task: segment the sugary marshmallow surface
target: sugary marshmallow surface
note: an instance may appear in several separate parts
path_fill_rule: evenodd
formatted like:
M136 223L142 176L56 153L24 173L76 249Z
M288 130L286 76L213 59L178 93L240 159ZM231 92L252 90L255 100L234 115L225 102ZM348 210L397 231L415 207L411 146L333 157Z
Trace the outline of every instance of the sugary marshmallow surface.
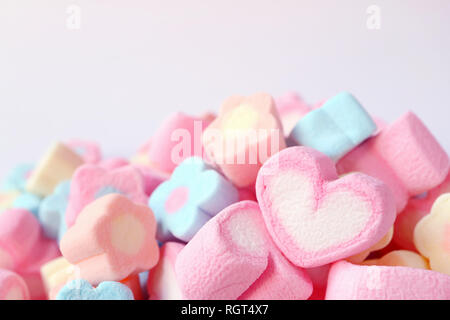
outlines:
M436 187L443 182L448 173L450 164L448 156L432 134L420 119L413 112L408 112L392 124L383 128L379 134L369 139L354 149L339 161L337 167L340 174L351 172L361 172L377 178L387 184L395 196L398 213L404 209L410 197L426 192Z
M175 273L175 265L176 259L179 253L183 248L184 244L173 242L166 242L161 248L159 261L156 267L149 273L147 285L148 293L150 300L183 300L183 295L178 284Z
M438 198L434 204L429 215L427 215L419 221L414 230L414 243L419 252L424 256L429 259L431 269L437 271L450 275L450 193L446 193Z
M299 120L305 116L311 109L299 95L293 92L284 95L276 99L276 106L279 113L283 128L284 133L288 136Z
M434 271L415 268L397 266L393 267L389 266L367 266L355 265L345 261L341 261L332 265L329 273L327 290L326 295L326 300L446 300L450 299L450 276Z
M155 214L158 223L157 234L158 240L163 242L177 239L188 243L192 238L205 223L223 209L239 200L239 193L232 183L227 180L219 173L201 159L196 157L192 157L185 160L175 169L170 179L158 186L149 199L149 205Z
M76 153L62 143L54 143L41 160L28 179L25 190L39 196L47 196L51 194L56 186L63 181L70 179L75 170L84 163L84 160Z
M424 270L430 269L428 262L425 258L415 252L406 250L394 250L385 255L378 259L374 259L366 260L361 264L367 265L390 266L401 266L415 268L426 269Z
M30 298L29 292L26 284L24 280L17 274L11 271L4 269L0 269L0 300L29 300Z
M345 176L339 179L332 160L316 150L305 147L291 147L282 151L267 161L259 172L256 184L257 197L268 229L274 241L286 257L297 266L310 268L327 264L359 253L369 248L380 240L392 226L396 215L394 199L386 185L371 177L358 173Z
M98 143L95 142L76 139L74 139L67 142L66 145L79 155L83 159L85 163L96 164L101 161L102 157L101 149Z
M128 197L136 203L145 204L148 198L145 192L145 187L143 178L139 170L131 166L122 166L108 170L96 165L84 165L77 170L72 177L69 201L66 213L66 222L68 227L73 225L78 215L83 209L87 205L97 199L108 194L121 194Z
M299 145L311 147L327 155L335 161L339 159L372 135L376 130L376 125L370 116L355 98L349 92L343 92L326 101L323 106L310 112L300 119L291 132L289 138L294 141Z
M304 271L291 265L275 246L267 233L258 204L252 201L242 201L226 208L207 223L181 251L178 255L175 268L179 286L184 297L190 299L307 299L312 293L312 284Z
M132 274L136 274L151 269L157 262L159 258L159 249L155 240L156 222L153 213L148 207L134 203L126 197L118 194L111 194L98 199L85 207L78 217L75 224L67 231L60 243L61 252L68 261L78 267L80 272L80 277L95 285L105 281L119 281Z
M251 185L255 182L258 170L268 158L286 146L281 122L272 97L264 92L247 97L239 96L229 97L223 104L217 117L203 133L203 145L208 156L216 165L220 167L226 177L238 187L246 187Z

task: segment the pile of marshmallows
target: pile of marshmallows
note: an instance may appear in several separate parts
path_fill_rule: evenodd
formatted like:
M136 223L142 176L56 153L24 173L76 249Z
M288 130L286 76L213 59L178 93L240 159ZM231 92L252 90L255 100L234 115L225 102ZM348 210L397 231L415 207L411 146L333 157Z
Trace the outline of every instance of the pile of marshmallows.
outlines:
M289 94L275 101L270 95L262 93L246 97L234 95L225 101L217 115L209 114L199 117L176 113L167 118L148 142L130 159L117 158L103 159L98 144L79 140L53 143L37 165L19 165L4 181L0 195L0 299L123 299L450 299L450 198L449 157L424 124L414 113L408 112L391 124L372 118L351 94L345 92L311 107L295 94Z

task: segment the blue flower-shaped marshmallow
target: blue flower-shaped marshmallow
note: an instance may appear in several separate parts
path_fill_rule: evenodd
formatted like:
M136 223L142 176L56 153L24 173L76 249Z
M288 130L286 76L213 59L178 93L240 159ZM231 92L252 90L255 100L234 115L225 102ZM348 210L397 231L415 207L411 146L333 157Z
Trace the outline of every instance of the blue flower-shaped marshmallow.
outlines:
M125 285L119 282L109 281L102 282L97 288L93 288L90 283L82 279L77 279L69 282L59 291L56 297L56 300L135 300L132 291Z
M39 209L38 219L46 235L50 238L60 240L66 231L67 229L65 215L69 199L70 189L70 181L66 181L59 184L51 195L47 197L43 200Z
M21 194L14 200L13 204L13 208L24 209L25 209L33 213L37 218L42 198L34 194L25 192Z
M16 190L21 192L25 191L25 187L28 177L34 166L30 164L21 164L16 167L9 173L4 181L3 181L1 189L3 191L11 191Z
M153 210L158 224L157 235L158 240L163 242L178 239L186 242L190 241L200 228L210 219L223 209L239 200L238 190L233 185L214 169L206 164L203 160L197 157L192 157L183 161L174 171L170 179L157 187L152 194L149 200L149 206Z
M311 147L323 153L336 161L337 161L350 151L372 135L376 130L376 125L370 116L354 97L349 92L343 92L325 102L323 106L310 112L298 121L291 133L288 140L300 145Z

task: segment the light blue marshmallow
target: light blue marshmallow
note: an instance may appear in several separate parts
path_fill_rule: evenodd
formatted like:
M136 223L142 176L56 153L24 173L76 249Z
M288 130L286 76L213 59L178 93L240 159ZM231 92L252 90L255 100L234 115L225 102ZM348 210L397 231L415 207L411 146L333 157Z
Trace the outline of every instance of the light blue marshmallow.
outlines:
M32 213L37 217L38 215L40 205L42 200L39 196L29 193L26 192L21 194L14 200L13 204L13 208L29 210Z
M47 197L43 200L39 209L38 218L47 237L58 240L58 243L67 230L66 220L65 215L69 199L70 191L70 181L66 181L59 184L51 195Z
M289 140L293 141L299 145L311 147L325 154L335 161L337 161L350 151L372 135L376 130L376 125L370 116L355 98L349 92L343 92L328 100L321 108L308 112L296 125L289 136Z
M35 165L27 164L21 164L14 168L7 176L5 180L2 184L1 191L8 191L17 190L22 192L25 191L26 181L27 183L27 177L30 171L32 171Z
M59 291L56 297L56 300L134 300L133 294L130 288L120 282L108 281L102 282L97 288L93 288L90 283L82 279L77 279L69 282Z
M157 233L157 239L163 242L178 239L187 242L191 240L192 238L204 224L223 209L239 200L239 194L237 189L219 173L209 166L201 159L196 157L192 157L185 160L175 169L170 179L157 187L152 194L149 200L149 205L155 215L158 224ZM188 196L186 201L181 208L174 212L170 213L166 211L166 203L173 191L181 187L186 187L188 190Z

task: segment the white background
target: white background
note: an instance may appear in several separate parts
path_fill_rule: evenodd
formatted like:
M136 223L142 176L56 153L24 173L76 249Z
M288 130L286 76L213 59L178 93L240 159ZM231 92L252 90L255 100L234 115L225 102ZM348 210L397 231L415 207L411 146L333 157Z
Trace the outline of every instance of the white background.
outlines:
M139 145L150 137L158 124L169 112L180 110L193 114L216 109L228 95L266 91L276 96L290 90L297 90L311 103L345 90L351 90L371 113L391 121L410 109L419 115L446 148L450 150L449 126L450 116L450 0L376 0L278 1L255 0L199 1L126 1L0 0L0 176L17 163L37 160L51 140L78 137L98 140L108 155L131 155ZM381 30L369 30L366 26L368 5L377 4L381 10ZM67 29L67 6L75 4L81 8L81 30Z

